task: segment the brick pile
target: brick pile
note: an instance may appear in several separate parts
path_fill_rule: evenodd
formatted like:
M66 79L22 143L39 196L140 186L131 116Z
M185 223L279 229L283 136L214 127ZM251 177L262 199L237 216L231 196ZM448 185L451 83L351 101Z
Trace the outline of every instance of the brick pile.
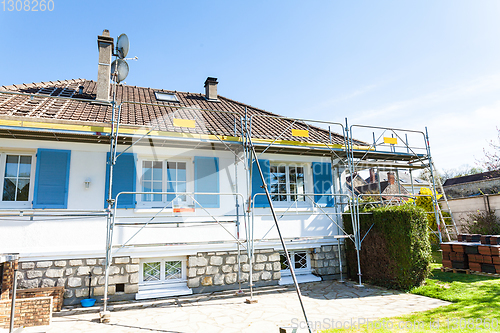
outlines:
M488 235L468 234L458 236L458 242L447 242L441 244L443 262L443 267L454 269L468 269L472 271L489 273L500 274L500 235Z

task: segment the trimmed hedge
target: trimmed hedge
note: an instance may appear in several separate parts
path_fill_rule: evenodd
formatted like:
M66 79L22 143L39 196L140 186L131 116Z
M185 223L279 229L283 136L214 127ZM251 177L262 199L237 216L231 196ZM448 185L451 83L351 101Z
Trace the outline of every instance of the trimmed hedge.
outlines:
M373 228L369 232L362 244L360 254L361 271L363 280L381 286L402 290L408 290L421 284L430 273L431 251L426 215L423 209L410 204L405 205L375 208L362 211L370 214L360 214L360 220L361 238L365 237L366 233L373 224ZM350 278L357 280L357 264L356 253L353 242L349 240L346 244L346 254ZM353 233L350 213L344 213L343 217L344 227L349 234Z

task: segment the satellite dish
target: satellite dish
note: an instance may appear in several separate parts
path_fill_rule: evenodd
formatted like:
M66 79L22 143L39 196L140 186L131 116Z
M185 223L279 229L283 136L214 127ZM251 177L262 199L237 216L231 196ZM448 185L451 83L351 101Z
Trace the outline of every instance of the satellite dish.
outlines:
M128 53L130 45L129 42L128 36L126 34L122 34L118 37L116 45L117 56L122 59L126 57Z
M118 83L122 82L127 76L129 72L129 67L126 61L121 59L115 59L111 65L111 80Z

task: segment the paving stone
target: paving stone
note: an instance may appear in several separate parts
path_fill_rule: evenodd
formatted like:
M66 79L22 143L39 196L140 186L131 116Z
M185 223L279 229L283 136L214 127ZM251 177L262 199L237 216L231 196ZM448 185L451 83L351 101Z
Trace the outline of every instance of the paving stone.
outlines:
M184 296L175 298L177 306L173 306L173 299L148 300L143 302L121 303L112 304L111 325L100 325L95 323L96 313L85 313L77 314L76 310L82 308L76 306L75 314L70 316L54 316L50 326L42 328L44 332L51 333L69 332L76 333L123 333L146 329L154 331L201 332L239 332L243 333L266 332L278 332L278 327L291 327L292 318L303 318L301 310L297 303L297 297L293 286L274 286L276 287L254 288L254 298L259 302L249 305L244 303L243 298L235 298L223 293ZM372 320L403 315L418 311L430 310L451 303L416 295L401 293L367 285L360 289L354 288L355 282L339 283L335 281L301 284L304 305L308 312L308 319L314 323L333 318L342 322L364 318ZM23 332L30 333L41 332L39 327L26 327ZM102 296L104 287L95 287L93 296ZM87 288L76 289L78 295L85 295ZM66 297L74 297L73 290L66 290ZM308 330L298 330L297 333L305 332ZM119 311L122 307L128 311Z

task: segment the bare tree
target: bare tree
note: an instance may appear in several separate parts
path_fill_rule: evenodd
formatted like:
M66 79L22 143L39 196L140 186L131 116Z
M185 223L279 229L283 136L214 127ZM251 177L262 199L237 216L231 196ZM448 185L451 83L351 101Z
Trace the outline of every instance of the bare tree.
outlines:
M500 168L500 130L497 126L497 136L496 140L492 140L488 143L490 150L488 150L485 148L483 149L484 155L483 159L477 160L477 164L481 166L484 169L488 171L499 170Z

